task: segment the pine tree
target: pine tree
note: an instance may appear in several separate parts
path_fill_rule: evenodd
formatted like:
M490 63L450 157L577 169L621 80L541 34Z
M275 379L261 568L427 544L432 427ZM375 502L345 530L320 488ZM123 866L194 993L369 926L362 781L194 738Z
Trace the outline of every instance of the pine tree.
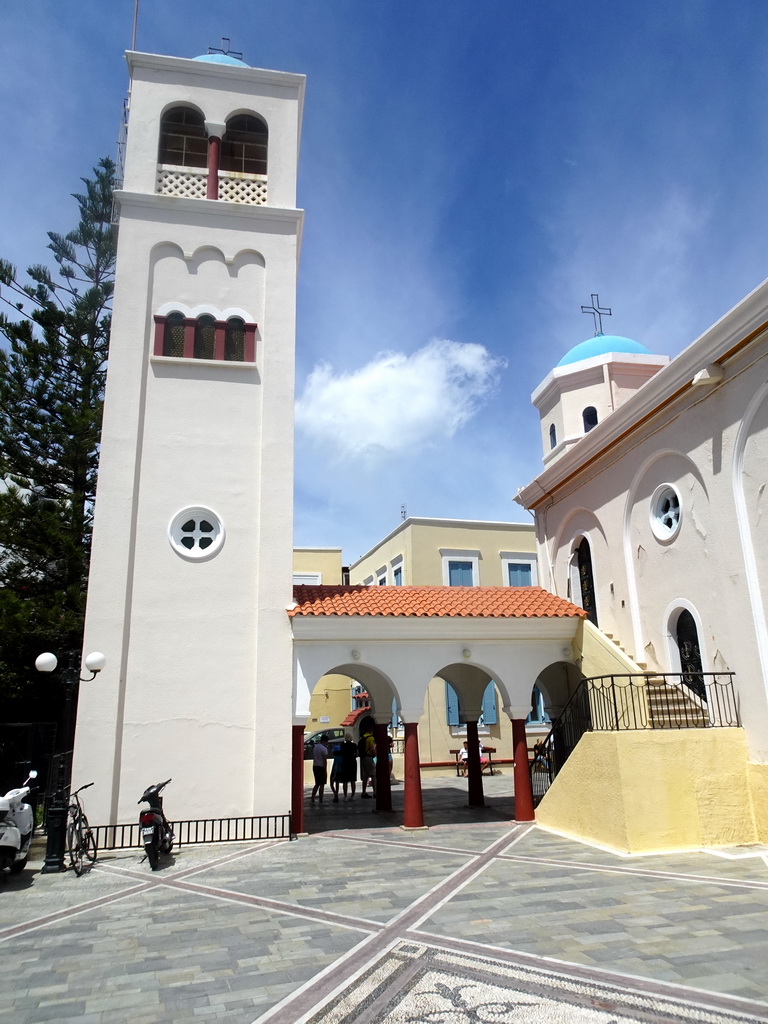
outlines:
M0 259L0 331L6 342L0 341L0 688L5 722L43 716L55 721L56 708L40 709L38 700L46 683L34 669L34 657L46 649L61 653L81 645L107 356L116 248L111 225L115 165L105 158L95 169L82 194L74 194L80 213L78 227L64 236L48 232L55 270L39 264L28 269L29 283L19 283L14 266Z

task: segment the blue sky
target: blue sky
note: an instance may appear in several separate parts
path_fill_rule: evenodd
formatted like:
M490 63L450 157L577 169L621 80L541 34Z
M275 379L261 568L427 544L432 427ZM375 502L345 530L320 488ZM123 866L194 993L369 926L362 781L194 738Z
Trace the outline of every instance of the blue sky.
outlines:
M307 74L298 202L306 211L298 297L297 376L296 544L341 546L351 562L397 525L403 503L411 515L525 521L512 496L541 469L537 418L529 394L568 348L592 335L592 320L578 311L594 291L614 312L605 330L637 339L656 352L675 355L765 277L768 206L768 5L762 0L635 5L624 2L483 0L264 0L248 5L227 0L140 0L137 50L193 57L228 35L248 64ZM7 0L0 12L0 102L4 128L0 177L0 254L22 267L45 259L46 230L68 230L76 213L69 195L102 155L113 155L127 77L122 53L131 43L133 0Z

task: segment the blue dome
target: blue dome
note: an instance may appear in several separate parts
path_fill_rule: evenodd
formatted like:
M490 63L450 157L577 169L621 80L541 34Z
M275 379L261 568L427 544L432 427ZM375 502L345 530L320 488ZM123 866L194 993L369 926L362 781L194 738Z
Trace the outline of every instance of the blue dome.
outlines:
M641 344L633 340L619 336L599 334L571 348L562 358L556 366L563 366L593 357L610 353L621 353L651 355L650 350Z
M250 67L241 60L225 54L205 54L193 58L193 60L240 67Z

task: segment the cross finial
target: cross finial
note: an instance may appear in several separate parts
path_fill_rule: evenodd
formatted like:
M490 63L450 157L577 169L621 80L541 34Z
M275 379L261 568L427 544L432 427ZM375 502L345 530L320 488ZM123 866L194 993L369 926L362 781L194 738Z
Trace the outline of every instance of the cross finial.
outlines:
M610 308L601 308L599 305L599 298L597 293L591 294L592 306L581 305L581 309L582 313L592 313L594 320L595 332L595 336L603 334L602 327L602 316L605 315L611 316L612 312Z
M232 51L230 47L231 41L229 37L222 37L221 42L221 47L208 47L208 54L214 54L218 53L226 56L230 56L237 59L242 60L243 56L243 52L238 52Z

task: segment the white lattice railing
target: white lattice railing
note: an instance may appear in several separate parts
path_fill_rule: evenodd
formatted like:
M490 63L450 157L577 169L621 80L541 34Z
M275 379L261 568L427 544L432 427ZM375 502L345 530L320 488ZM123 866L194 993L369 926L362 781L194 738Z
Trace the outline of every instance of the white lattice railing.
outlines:
M158 194L189 198L207 198L207 171L185 168L169 168L162 165L158 167L156 189ZM219 175L219 199L224 201L255 205L265 204L267 200L267 177L255 177L223 173Z
M225 173L219 175L219 200L256 205L265 204L267 199L267 181L265 177L258 178L239 176L233 176Z
M189 198L206 198L207 190L207 172L203 170L196 170L179 168L169 169L159 165L157 176L157 193L165 195Z

